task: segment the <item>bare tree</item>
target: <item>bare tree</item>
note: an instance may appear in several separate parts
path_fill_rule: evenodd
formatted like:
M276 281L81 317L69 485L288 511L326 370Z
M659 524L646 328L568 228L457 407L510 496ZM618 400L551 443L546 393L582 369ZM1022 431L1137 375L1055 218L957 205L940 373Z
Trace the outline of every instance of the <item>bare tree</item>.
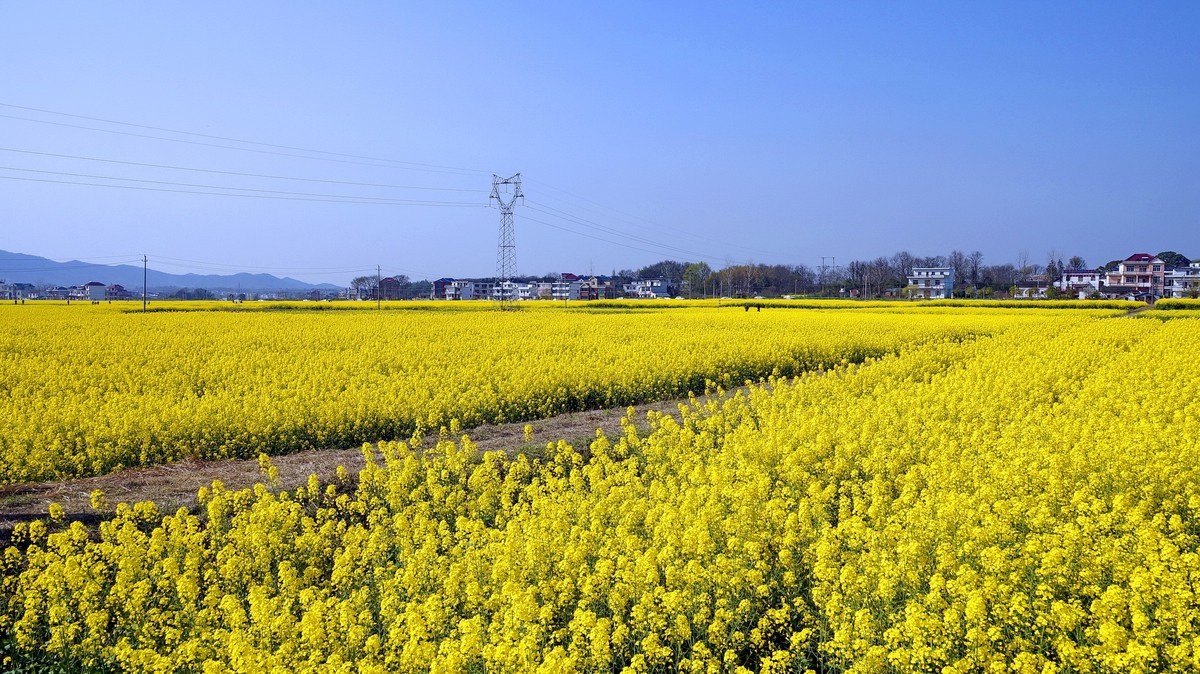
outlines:
M977 288L980 280L980 270L984 256L981 251L975 250L969 256L969 272L970 282L973 288Z
M900 251L893 255L890 260L893 277L902 285L909 275L914 264L915 259L913 255L907 251Z
M867 271L868 289L869 291L873 285L874 294L882 296L884 284L888 281L890 273L890 265L888 259L884 257L878 257L870 263Z
M1063 264L1061 255L1056 249L1051 249L1047 251L1047 262L1045 268L1045 272L1047 279L1051 282L1057 280L1065 269L1065 265Z
M375 287L376 281L376 276L360 276L354 278L351 282L351 287L355 289L356 298L361 299L366 295L371 288Z
M1023 249L1018 252L1016 260L1016 268L1019 276L1018 280L1026 280L1032 272L1032 268L1030 264L1030 257L1027 249Z
M948 264L952 270L956 286L965 283L969 265L969 258L963 251L957 250L953 250L947 258ZM951 295L955 289L951 288Z

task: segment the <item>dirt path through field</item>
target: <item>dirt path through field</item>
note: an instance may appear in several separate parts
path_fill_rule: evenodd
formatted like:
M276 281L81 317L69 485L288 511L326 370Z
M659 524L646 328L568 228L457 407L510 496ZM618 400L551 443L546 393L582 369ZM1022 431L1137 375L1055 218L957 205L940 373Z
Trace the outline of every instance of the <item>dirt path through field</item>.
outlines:
M168 465L126 470L99 477L54 482L0 486L0 543L7 541L13 526L18 522L47 517L50 503L60 503L69 518L91 523L100 518L90 507L90 493L98 489L104 492L110 505L122 502L154 501L163 513L195 505L199 488L219 479L229 489L246 488L264 480L256 459L240 460L230 459L214 461L182 461ZM499 450L518 451L535 450L549 442L564 439L578 447L585 446L600 428L612 437L620 433L620 423L628 408L622 407L566 414L542 420L483 426L463 431L482 451ZM333 480L337 467L344 466L354 476L364 466L361 448L309 451L272 457L271 462L279 471L281 488L290 489L303 484L314 472L324 483ZM669 400L634 406L639 425L645 426L646 412L651 410L678 415L678 405L686 400ZM533 441L526 443L524 431L526 423L533 427ZM437 434L426 437L425 447L436 445Z

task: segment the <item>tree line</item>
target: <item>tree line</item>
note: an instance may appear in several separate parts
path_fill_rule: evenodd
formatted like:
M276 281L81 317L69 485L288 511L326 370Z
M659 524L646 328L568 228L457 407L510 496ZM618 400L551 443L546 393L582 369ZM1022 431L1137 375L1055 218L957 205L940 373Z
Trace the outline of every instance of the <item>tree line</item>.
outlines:
M913 267L950 267L954 272L956 297L979 297L1005 293L1018 284L1036 280L1050 283L1059 279L1066 270L1087 270L1087 261L1079 255L1065 256L1053 250L1047 252L1043 263L1026 252L1019 253L1015 262L985 264L983 252L954 250L947 255L921 256L905 251L868 260L853 260L843 265L832 264L814 268L804 265L733 264L714 271L707 263L664 260L637 270L623 270L615 276L632 279L665 278L673 295L688 297L733 297L801 295L844 296L850 294L866 297L899 296ZM1192 260L1174 251L1164 251L1157 255L1168 268L1188 265ZM1122 260L1113 260L1096 268L1101 273L1115 271Z
M714 297L846 296L879 297L899 296L913 267L950 267L956 280L954 294L961 297L986 297L1007 293L1018 284L1036 280L1048 283L1059 279L1065 271L1087 269L1087 261L1079 255L1067 256L1051 249L1039 260L1023 250L1012 263L985 264L983 252L954 250L947 255L920 256L904 251L868 260L852 260L844 264L831 264L813 267L803 264L732 264L716 271L706 262L664 260L636 269L613 270L609 276L619 283L661 278L665 280L671 295L691 298ZM416 299L429 297L432 287L431 281L412 281L405 275L387 277L370 275L353 278L350 285L356 297L374 299L380 282L384 280L383 299ZM1168 268L1189 265L1190 259L1174 251L1165 251L1158 254ZM520 283L557 281L559 273L513 277L513 281ZM1122 260L1113 260L1095 268L1101 272L1114 271Z

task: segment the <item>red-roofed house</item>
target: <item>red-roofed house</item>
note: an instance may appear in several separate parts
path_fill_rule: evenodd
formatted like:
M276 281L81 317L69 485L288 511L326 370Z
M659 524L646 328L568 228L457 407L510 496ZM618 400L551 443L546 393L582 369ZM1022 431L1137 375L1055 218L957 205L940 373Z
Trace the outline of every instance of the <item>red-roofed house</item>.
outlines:
M1164 261L1152 255L1144 253L1138 253L1131 256L1119 264L1117 272L1108 272L1105 285L1110 286L1122 286L1134 288L1139 293L1147 293L1155 297L1162 297L1164 293L1165 265Z

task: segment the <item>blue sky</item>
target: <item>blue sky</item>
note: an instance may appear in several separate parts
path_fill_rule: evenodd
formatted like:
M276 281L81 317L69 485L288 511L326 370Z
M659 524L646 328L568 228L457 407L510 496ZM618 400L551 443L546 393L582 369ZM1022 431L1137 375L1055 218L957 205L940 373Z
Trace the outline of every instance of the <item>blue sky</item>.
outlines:
M987 263L1013 262L1021 251L1042 262L1048 250L1098 263L1139 251L1200 254L1200 3L1191 2L817 3L218 3L0 3L0 202L5 204L0 249L64 259L131 260L146 252L157 269L173 272L263 271L338 284L375 267L416 277L493 275L500 213L486 207L492 174L522 173L526 203L516 209L517 262L520 273L607 272L667 259L819 265L822 256L863 260L904 250L923 256L980 249Z

